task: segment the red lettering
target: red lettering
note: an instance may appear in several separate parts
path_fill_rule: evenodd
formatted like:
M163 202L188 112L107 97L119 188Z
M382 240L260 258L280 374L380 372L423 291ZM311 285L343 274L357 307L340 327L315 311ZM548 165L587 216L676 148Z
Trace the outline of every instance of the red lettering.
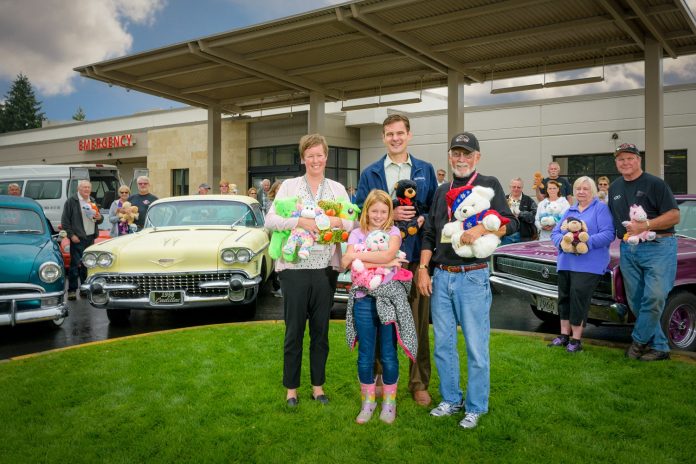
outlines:
M84 150L83 146L83 142L84 141L80 140L78 142L78 151L82 151Z
M128 134L124 136L126 138L127 142L127 146L132 146L132 134Z

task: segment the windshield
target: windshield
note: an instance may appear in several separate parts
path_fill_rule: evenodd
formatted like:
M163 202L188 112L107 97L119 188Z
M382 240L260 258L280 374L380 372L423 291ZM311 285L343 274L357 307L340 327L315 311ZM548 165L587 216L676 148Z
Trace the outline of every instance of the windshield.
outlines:
M682 235L696 239L696 200L688 200L683 202L679 205L680 213L680 223L675 226L675 230L678 235Z
M258 227L262 226L257 216L247 204L241 202L210 200L194 200L190 201L173 201L156 204L148 209L145 227L194 226L218 225L225 226L237 225L251 227Z
M40 234L44 233L44 223L39 214L34 211L29 210L4 207L0 209L0 233L6 234L19 233L25 233Z

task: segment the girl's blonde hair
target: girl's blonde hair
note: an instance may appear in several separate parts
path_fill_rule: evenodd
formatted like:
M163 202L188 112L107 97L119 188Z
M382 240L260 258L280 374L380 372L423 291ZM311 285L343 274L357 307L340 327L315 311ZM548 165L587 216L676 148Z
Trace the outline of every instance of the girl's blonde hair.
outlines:
M392 200L388 193L382 190L373 189L368 195L364 203L360 220L360 227L363 232L369 232L369 227L368 210L376 203L384 203L388 208L388 217L382 227L382 230L389 231L394 224L393 213L393 207Z

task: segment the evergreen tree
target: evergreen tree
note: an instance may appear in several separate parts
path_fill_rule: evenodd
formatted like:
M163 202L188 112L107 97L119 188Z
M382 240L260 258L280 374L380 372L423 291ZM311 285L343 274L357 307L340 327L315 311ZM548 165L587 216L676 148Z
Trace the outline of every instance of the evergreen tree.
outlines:
M41 102L37 101L31 84L26 76L21 73L17 77L13 82L11 88L5 96L4 108L0 114L0 130L3 132L16 131L41 127L45 115L41 111Z
M72 117L73 120L78 121L83 121L86 119L86 115L84 111L81 106L78 106L78 108L76 112Z

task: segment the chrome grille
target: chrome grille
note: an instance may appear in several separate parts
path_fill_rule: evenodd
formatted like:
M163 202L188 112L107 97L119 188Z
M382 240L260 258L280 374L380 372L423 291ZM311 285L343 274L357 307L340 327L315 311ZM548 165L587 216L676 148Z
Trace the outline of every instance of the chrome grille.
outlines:
M138 285L137 290L112 291L112 296L116 298L127 298L148 297L151 291L184 290L188 295L203 296L213 296L226 295L228 290L219 288L205 289L199 287L199 283L209 281L228 280L233 274L233 272L207 272L205 273L188 273L154 274L110 275L105 277L108 283L133 283Z
M542 283L548 284L554 286L558 286L558 275L555 263L541 262L507 256L494 256L494 273L507 274ZM612 276L610 272L606 272L600 280L594 293L595 296L606 298L611 297L612 293Z

